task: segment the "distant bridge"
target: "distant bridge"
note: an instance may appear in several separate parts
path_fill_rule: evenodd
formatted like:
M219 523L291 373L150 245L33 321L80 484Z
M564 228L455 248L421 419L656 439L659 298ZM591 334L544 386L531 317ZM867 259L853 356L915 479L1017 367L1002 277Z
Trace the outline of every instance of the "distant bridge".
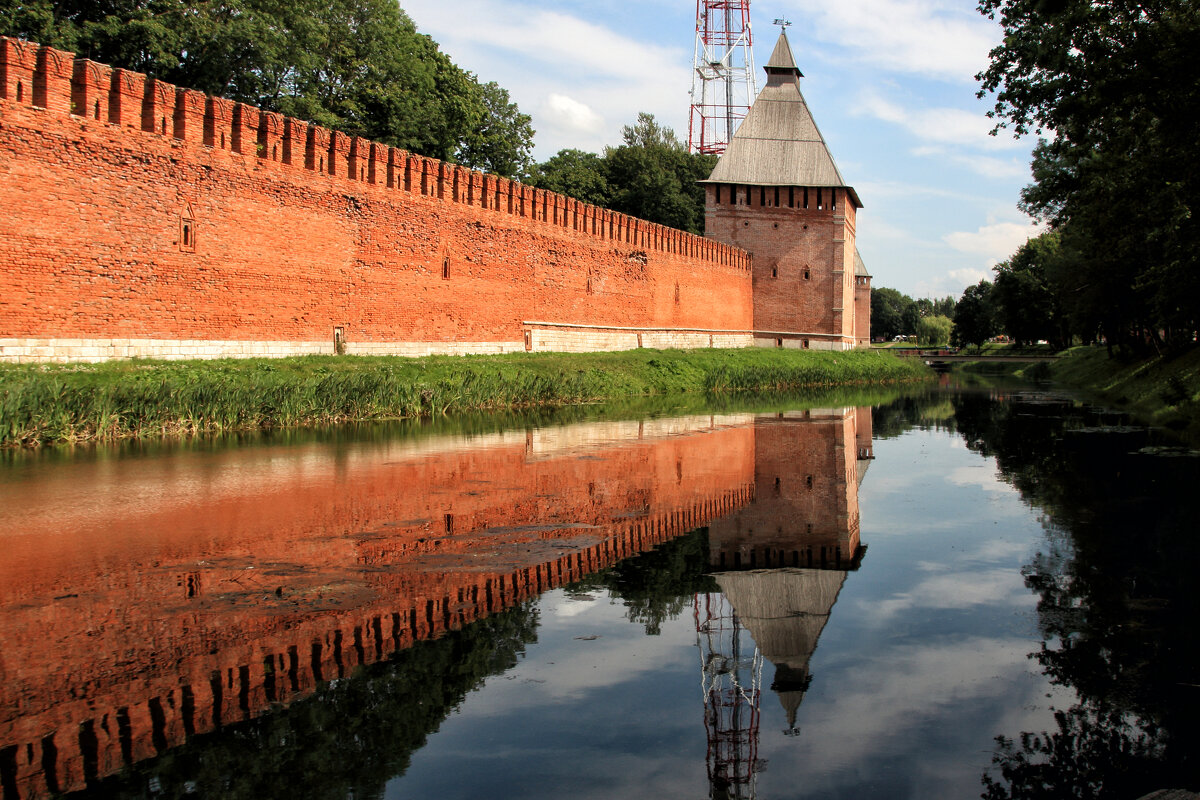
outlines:
M1047 362L1056 360L1058 355L1017 354L1011 355L976 355L964 354L949 350L929 349L921 350L903 349L891 350L896 355L901 357L920 358L928 365L937 369L948 369L951 364L957 362L995 362L1024 363Z

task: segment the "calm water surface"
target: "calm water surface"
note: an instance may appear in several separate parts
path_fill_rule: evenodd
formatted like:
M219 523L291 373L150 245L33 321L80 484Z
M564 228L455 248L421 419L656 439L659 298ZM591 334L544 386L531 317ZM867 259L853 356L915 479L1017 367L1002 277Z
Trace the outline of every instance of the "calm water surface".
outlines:
M850 407L833 398L794 407L477 429L468 434L389 428L77 453L9 454L0 467L0 780L4 798L78 797L741 798L1134 797L1164 787L1200 788L1196 756L1200 661L1194 634L1198 593L1192 584L1200 459L1140 429L1045 391L939 388Z

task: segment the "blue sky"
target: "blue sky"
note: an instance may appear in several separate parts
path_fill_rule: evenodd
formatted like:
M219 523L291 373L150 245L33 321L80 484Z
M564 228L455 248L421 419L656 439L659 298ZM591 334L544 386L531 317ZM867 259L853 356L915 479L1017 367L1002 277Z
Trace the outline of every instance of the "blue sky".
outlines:
M845 179L855 187L865 206L858 217L858 245L876 286L890 286L915 297L958 296L965 287L993 274L989 270L1037 230L1016 208L1020 189L1029 182L1030 139L1016 141L1007 133L989 137L988 100L977 100L975 74L986 66L988 50L1000 40L1000 27L977 13L974 0L753 0L751 8L757 82L780 30L770 23L780 16L793 22L787 33L803 77L802 91ZM620 141L620 129L646 110L686 139L695 33L696 0L559 0L555 3L499 0L400 0L420 31L433 37L455 62L487 81L498 81L534 122L536 160L568 147L597 152Z

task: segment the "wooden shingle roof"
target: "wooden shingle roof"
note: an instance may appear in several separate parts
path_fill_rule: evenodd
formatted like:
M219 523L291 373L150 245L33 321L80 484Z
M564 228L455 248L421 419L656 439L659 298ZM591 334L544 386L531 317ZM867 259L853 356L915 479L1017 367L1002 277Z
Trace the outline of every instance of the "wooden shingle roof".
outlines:
M799 85L800 70L796 66L785 34L781 34L767 65L768 81L730 142L706 182L763 186L828 187L845 188L856 207L863 207L857 195L842 177L802 95Z

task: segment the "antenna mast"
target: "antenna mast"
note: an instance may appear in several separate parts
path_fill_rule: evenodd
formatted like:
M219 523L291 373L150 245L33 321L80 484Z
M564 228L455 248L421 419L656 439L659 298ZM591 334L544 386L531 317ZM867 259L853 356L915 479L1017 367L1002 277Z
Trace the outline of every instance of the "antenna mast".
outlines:
M746 115L757 93L754 73L749 0L697 0L695 53L689 124L689 148L701 154L722 154L741 121Z

